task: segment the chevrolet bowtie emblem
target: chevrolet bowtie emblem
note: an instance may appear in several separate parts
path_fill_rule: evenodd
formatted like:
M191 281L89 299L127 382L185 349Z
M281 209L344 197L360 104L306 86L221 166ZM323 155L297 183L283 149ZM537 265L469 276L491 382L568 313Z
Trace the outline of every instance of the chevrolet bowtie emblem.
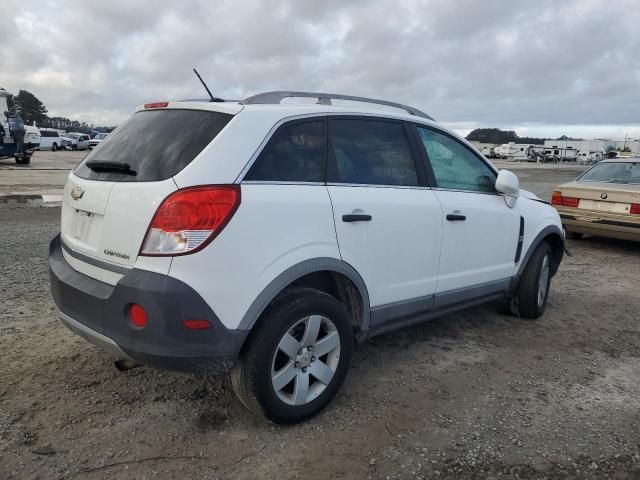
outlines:
M81 199L83 196L85 192L80 186L76 186L71 190L70 194L72 198L72 199L77 200Z

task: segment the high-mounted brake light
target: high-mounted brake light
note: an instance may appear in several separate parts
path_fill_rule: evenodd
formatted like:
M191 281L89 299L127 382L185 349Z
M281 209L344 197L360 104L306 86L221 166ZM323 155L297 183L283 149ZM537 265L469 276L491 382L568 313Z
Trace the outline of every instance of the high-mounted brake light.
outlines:
M575 197L563 197L561 191L554 191L552 194L551 204L553 205L569 207L577 208L579 205L579 198Z
M168 106L169 102L151 102L153 103L148 103L144 104L144 108L146 109L161 108L165 108Z
M172 256L193 253L203 248L209 243L222 231L237 209L240 203L240 185L219 185L217 186L203 186L186 188L175 192L168 196L159 207L152 220L140 250L140 255L153 256Z
M630 211L631 214L635 214L640 215L640 204L631 204Z

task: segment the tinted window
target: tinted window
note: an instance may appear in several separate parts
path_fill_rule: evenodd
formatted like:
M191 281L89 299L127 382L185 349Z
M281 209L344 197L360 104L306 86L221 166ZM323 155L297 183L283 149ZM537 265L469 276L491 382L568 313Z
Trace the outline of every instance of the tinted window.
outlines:
M608 162L606 163L600 163L588 171L579 178L579 182L603 182L625 184L640 184L640 162Z
M327 180L333 182L359 184L413 186L418 186L418 177L410 147L402 124L393 122L370 120L344 119L334 119L329 122L329 157L331 161Z
M167 179L175 175L193 160L216 136L226 125L232 117L228 114L208 111L167 109L159 110L140 111L129 118L101 142L100 148L94 149L76 169L74 174L87 179L117 181L158 181ZM93 171L85 165L89 160L127 163L137 175L128 175L115 172Z
M314 121L313 122L297 123L281 126L272 137L246 176L244 180L265 181L296 181L319 182L323 181L324 135L324 121Z
M484 192L494 192L496 175L492 169L460 142L448 136L429 129L418 128L420 138L427 152L429 160L436 178L437 186L443 188Z

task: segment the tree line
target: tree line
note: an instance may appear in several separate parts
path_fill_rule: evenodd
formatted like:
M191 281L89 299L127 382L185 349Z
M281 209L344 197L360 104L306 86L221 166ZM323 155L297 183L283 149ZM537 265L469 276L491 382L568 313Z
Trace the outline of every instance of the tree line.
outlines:
M482 143L503 144L512 142L516 143L525 144L543 145L546 140L542 138L530 137L521 137L514 131L507 131L496 128L481 128L471 131L465 138L470 141L477 141ZM572 138L565 135L560 136L554 140L583 140L578 138Z
M94 130L96 131L111 132L116 126L101 126L57 116L52 117L48 116L48 111L44 103L29 91L20 89L18 95L8 95L7 102L9 111L20 116L25 124L30 125L36 124L40 128L51 128L84 133L89 133Z

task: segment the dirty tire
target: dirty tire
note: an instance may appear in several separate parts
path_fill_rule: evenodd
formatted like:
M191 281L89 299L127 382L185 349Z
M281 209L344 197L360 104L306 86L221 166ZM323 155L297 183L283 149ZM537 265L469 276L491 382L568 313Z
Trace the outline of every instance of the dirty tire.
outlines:
M275 423L283 424L299 422L319 412L329 403L337 393L345 378L350 364L353 347L353 333L350 319L343 305L333 297L321 291L309 288L294 288L280 295L265 311L252 331L242 352L231 372L231 379L234 390L241 401L249 410L259 416L263 416ZM272 383L272 372L276 356L282 354L279 347L283 337L303 319L313 315L329 319L335 328L340 340L337 362L333 376L327 383L316 397L305 403L297 405L289 404L282 400ZM294 376L294 389L298 384L298 379ZM318 382L314 377L308 374L308 378ZM309 363L309 373L313 366Z
M51 149L52 152L56 152L58 149L57 144L55 143L53 143Z
M534 319L539 317L543 314L547 304L551 278L552 262L553 256L549 244L545 241L538 246L529 260L521 277L517 293L517 298L518 310L521 317L529 319ZM545 281L545 269L547 273Z

